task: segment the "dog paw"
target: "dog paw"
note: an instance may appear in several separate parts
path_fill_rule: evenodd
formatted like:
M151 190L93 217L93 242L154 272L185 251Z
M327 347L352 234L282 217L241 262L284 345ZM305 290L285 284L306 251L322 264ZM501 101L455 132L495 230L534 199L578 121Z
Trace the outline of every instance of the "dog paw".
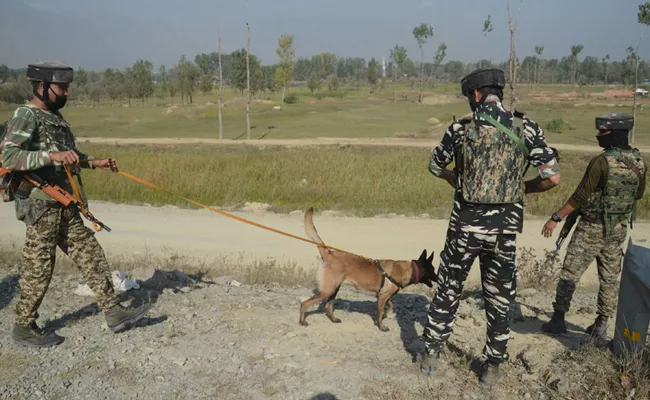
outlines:
M331 320L333 323L340 323L342 322L339 318L335 318Z
M388 327L384 326L380 326L379 329L384 332L388 332L390 329Z
M303 326L308 326L308 323L305 321L299 321L299 324Z

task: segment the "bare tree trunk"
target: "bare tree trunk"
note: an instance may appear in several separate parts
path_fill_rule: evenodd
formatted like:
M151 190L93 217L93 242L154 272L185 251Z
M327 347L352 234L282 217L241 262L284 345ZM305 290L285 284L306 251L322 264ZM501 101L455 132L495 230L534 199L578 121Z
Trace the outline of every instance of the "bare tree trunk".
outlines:
M636 90L638 86L638 75L639 63L639 59L638 55L636 56L635 77L634 97L633 104L633 116L634 124L631 131L630 132L630 136L629 140L630 144L634 144L635 132L636 120L637 100L638 94L637 96Z
M287 84L283 84L281 94L281 105L284 104L285 95L286 85Z
M644 36L645 31L643 31L638 43L636 50L635 58L636 62L635 69L635 83L634 92L633 111L633 115L634 123L633 127L631 131L629 140L630 144L634 144L635 133L636 119L637 99L637 95L636 90L638 86L638 79L639 59L638 52L642 41Z
M247 138L251 140L251 135L250 112L250 102L251 98L250 85L250 67L249 63L250 43L250 27L248 22L246 23L247 29L247 52L246 57L247 79L247 102L246 109L247 131Z
M420 81L419 100L417 101L421 104L422 104L423 96L423 82L424 62L424 51L425 50L421 49L421 62Z
M223 80L222 69L221 46L221 38L220 29L218 26L218 48L219 70L219 77L218 100L218 108L219 130L219 139L223 139L223 127L222 104L222 92Z
M517 23L518 15L514 22L514 26L511 16L510 7L510 2L511 1L507 0L507 9L509 26L510 34L510 60L509 64L510 82L510 107L511 111L514 110L517 100L516 94L517 78L517 69L516 48L515 44L516 34L516 27Z

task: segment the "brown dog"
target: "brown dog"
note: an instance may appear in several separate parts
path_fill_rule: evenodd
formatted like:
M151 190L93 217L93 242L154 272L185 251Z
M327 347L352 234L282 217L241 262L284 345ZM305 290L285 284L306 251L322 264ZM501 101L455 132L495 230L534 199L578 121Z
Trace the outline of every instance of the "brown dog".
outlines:
M390 298L401 289L410 285L422 283L431 288L437 280L437 275L432 264L434 253L427 258L426 248L417 260L408 261L378 260L371 261L362 257L343 252L335 251L319 246L319 251L323 260L323 265L318 269L317 282L317 294L301 303L299 324L308 326L305 320L305 312L312 306L326 300L325 311L329 319L335 323L341 323L340 319L334 317L333 310L333 302L341 286L345 282L350 283L359 290L372 292L377 295L377 323L380 330L385 331L390 330L383 325L384 309L387 303L389 308L393 308ZM309 208L305 213L304 222L307 234L313 241L324 244L313 223L313 208Z

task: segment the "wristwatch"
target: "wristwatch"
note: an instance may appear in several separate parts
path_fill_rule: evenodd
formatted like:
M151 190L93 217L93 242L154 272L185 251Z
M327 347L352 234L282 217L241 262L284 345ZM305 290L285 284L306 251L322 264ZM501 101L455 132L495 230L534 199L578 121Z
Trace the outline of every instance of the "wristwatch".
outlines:
M554 212L551 218L554 222L561 222L562 220L562 219L557 212Z

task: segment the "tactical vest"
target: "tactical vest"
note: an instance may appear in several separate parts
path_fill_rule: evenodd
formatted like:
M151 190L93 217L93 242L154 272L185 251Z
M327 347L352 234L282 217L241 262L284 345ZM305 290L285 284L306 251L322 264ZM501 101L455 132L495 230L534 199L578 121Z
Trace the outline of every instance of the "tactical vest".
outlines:
M463 199L468 203L483 204L510 204L519 202L523 200L523 179L527 160L524 152L507 134L490 124L477 126L473 120L465 126L465 133L460 151L456 156L456 173L462 177L461 190ZM512 118L512 125L510 129L514 135L523 141L522 118ZM506 129L510 124L504 121Z
M606 227L606 233L611 232L616 223L626 220L633 216L636 195L641 179L646 168L638 150L628 151L622 151L617 148L607 149L603 154L607 162L608 170L604 188L597 188L581 209L581 213L587 220L602 221Z

